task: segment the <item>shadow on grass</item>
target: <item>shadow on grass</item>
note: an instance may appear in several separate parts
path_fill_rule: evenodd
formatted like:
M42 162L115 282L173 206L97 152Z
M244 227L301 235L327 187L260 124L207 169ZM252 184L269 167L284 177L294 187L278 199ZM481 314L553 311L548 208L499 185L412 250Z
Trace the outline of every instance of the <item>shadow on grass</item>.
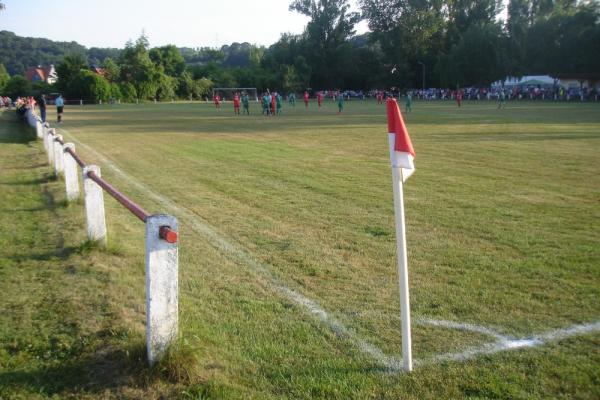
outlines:
M44 176L38 178L26 180L14 181L4 182L0 182L3 185L14 186L40 185L51 181L54 180L49 177L51 176ZM29 167L29 169L34 169L37 167Z
M12 254L4 257L13 261L20 262L31 260L32 261L41 261L60 260L64 261L75 255L88 256L93 252L99 252L118 256L123 254L122 250L118 244L113 244L105 246L98 242L87 240L76 246L60 246L51 250L43 252L36 252L28 251L27 254ZM47 208L42 208L42 210L47 210Z
M80 254L85 254L87 251L82 249L83 245L81 246L70 246L58 248L48 251L35 253L30 251L26 254L15 254L5 257L14 261L21 262L29 260L36 261L46 261L59 259L64 261L73 255Z
M28 126L26 122L22 121L16 113L11 111L7 111L0 113L0 122L2 126L0 129L0 143L6 143L29 144L29 143L37 140L35 130Z
M0 212L5 212L9 213L16 212L35 212L44 211L48 209L45 207L33 207L31 208L6 208L0 209Z
M107 391L118 397L125 390L129 391L134 390L141 391L139 398L145 398L143 392L154 392L153 387L157 384L162 387L161 391L167 391L159 398L172 398L181 392L182 387L194 388L193 392L201 393L202 397L193 398L210 398L210 388L197 377L197 361L190 348L175 343L161 361L152 367L148 366L145 343L140 338L127 342L118 342L111 346L104 343L107 336L113 336L115 332L103 330L97 333L88 340L97 344L101 343L102 348L91 354L86 354L86 348L80 348L80 354L70 354L59 363L50 363L34 369L0 372L0 387L7 393L35 393L50 397L63 395L70 396L96 395L105 396Z
M84 355L71 360L66 360L58 365L45 365L35 369L0 372L0 385L5 391L19 393L25 392L42 394L48 396L64 394L97 394L107 391L118 391L120 387L143 388L151 382L151 371L146 365L144 346L139 343L128 349L116 349L112 348L104 349L90 355Z

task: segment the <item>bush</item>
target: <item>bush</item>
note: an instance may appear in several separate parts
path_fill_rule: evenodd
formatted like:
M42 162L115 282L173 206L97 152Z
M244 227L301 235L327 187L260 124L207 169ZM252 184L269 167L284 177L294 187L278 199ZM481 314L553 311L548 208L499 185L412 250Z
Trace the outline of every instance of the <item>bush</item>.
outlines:
M20 96L28 96L32 94L32 88L31 84L24 76L16 75L9 79L5 87L3 96L4 95L8 96L13 99L13 100Z
M211 91L214 84L213 83L210 79L204 78L202 78L195 81L194 93L194 97L196 97L202 99L202 98L210 96Z
M120 92L122 96L121 99L123 102L135 102L138 96L137 97L137 92L135 87L132 83L126 82L119 84L119 86Z
M111 99L120 100L124 99L123 98L123 95L121 89L119 85L115 83L111 83L110 86L110 95Z
M89 100L93 102L106 101L111 97L111 88L109 82L101 76L91 71L82 70L78 73L77 73L69 84L68 96L71 97Z

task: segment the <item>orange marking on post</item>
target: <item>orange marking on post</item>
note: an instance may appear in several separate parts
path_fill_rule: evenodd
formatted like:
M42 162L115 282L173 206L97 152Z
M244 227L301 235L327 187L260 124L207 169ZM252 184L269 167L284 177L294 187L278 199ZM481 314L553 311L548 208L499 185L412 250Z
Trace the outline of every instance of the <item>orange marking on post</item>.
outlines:
M169 226L161 226L159 230L159 237L169 243L176 243L178 240L178 236L177 232L173 231Z

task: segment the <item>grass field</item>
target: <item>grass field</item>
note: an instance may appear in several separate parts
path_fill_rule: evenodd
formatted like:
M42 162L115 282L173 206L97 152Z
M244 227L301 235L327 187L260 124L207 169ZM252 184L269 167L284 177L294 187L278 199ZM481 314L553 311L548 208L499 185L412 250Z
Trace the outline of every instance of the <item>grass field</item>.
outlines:
M0 202L8 205L0 214L0 298L7 309L0 317L0 397L149 398L382 398L575 398L600 398L600 104L509 103L506 110L496 110L494 102L469 103L459 110L451 103L417 103L405 118L417 155L417 171L405 187L415 371L409 375L390 368L401 356L401 347L392 194L384 106L349 101L342 116L331 102L322 110L286 107L281 118L234 116L228 104L218 113L210 104L164 104L69 107L58 129L86 161L100 165L104 177L150 211L177 215L180 223L180 310L181 346L162 375L140 367L144 332L143 225L106 196L110 249L102 251L85 244L82 204L65 205L61 182L52 180L39 143L14 139L19 128L3 115L0 149ZM541 345L505 351L493 347L499 339L544 339ZM578 335L561 334L560 330L583 324L591 329ZM73 289L63 294L65 275ZM71 351L54 350L62 340ZM17 233L7 231L18 220Z

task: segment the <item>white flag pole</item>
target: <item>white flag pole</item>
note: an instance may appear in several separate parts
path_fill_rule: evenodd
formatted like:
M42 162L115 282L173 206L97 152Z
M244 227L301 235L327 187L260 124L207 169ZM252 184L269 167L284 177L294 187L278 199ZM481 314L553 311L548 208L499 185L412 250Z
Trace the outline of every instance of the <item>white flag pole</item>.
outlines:
M408 269L406 243L403 194L403 180L401 167L397 165L394 147L395 139L395 134L391 133L388 136L389 140L390 158L392 165L392 170L396 235L398 272L399 278L399 285L401 312L402 338L402 348L403 368L407 371L412 371L413 367L412 357L410 307L409 298Z

